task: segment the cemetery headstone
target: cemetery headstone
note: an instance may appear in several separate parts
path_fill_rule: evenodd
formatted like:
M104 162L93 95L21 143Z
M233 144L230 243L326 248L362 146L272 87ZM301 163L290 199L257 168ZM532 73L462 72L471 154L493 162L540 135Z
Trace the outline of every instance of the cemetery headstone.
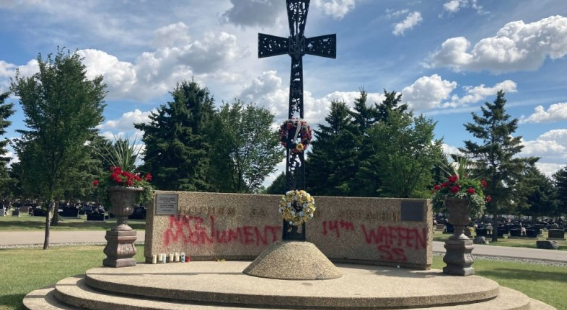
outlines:
M558 243L556 241L550 240L541 240L536 242L536 245L538 249L552 249L557 250L559 247Z
M565 231L560 229L552 229L548 230L548 236L547 240L566 240L565 237Z

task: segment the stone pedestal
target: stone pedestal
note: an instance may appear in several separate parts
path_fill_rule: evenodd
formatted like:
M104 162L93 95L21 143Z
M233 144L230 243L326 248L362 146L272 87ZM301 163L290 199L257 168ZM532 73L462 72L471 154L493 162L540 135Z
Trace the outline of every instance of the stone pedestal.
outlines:
M468 238L464 232L467 226L470 222L470 214L471 210L466 199L446 199L446 205L449 212L449 222L453 224L455 228L454 234L445 242L446 253L443 259L447 266L443 268L443 273L451 275L465 276L474 275L475 273L474 268L471 267L474 262L472 251L474 248L473 241Z
M465 276L474 275L476 271L471 267L474 262L474 259L472 253L473 247L474 249L473 242L469 239L460 239L458 240L446 240L445 245L446 253L442 260L448 265L443 268L443 273L451 275Z
M114 267L118 268L123 267L135 266L137 261L133 258L137 252L134 243L137 238L137 232L133 230L127 231L113 231L111 230L106 232L105 238L108 242L103 252L108 256L103 261L103 266L110 267Z

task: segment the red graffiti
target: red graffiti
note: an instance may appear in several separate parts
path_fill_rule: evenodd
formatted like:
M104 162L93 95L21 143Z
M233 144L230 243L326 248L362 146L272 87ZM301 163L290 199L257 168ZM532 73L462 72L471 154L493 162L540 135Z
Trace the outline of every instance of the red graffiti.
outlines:
M328 235L331 231L335 233L336 238L340 238L340 231L342 230L351 231L355 231L354 224L351 222L346 221L342 220L338 221L336 220L334 221L324 221L322 222L323 230L323 235Z
M385 226L380 226L375 229L366 229L365 225L361 225L361 228L364 234L366 243L371 244L376 244L381 260L400 262L406 262L407 258L405 254L405 249L414 249L416 250L425 249L427 245L427 236L428 230L425 228L420 229L414 228Z
M208 228L204 227L204 219L198 216L180 215L175 216L171 215L169 219L169 228L165 231L163 236L166 247L172 242L181 242L185 244L201 245L212 244L223 244L240 242L245 245L267 245L278 240L282 228L279 226L272 226L266 225L262 228L255 226L245 226L222 230L217 229L215 225L215 219L213 215L209 215L210 227Z

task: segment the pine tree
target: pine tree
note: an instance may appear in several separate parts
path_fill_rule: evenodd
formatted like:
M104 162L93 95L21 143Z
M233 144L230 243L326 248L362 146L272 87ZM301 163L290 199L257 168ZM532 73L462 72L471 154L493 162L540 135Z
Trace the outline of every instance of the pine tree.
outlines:
M9 142L8 138L3 140L4 141L0 141L0 191L4 197L8 196L10 193L9 187L10 179L7 167L7 165L11 158L6 156L7 152L6 147ZM9 94L8 92L4 93L0 93L0 136L4 136L6 133L6 128L12 124L8 119L10 116L14 114L13 103L5 103L5 100L8 98Z
M522 175L514 190L514 200L517 207L517 213L519 214L537 217L540 216L558 216L557 204L554 199L555 195L555 189L551 180L541 172L534 166L528 166Z
M473 122L465 124L465 129L481 142L474 142L470 140L465 141L465 147L460 149L474 161L479 170L477 174L489 182L484 195L491 195L491 201L487 203L487 211L496 218L504 208L510 208L513 204L512 198L514 188L526 166L534 165L538 158L521 158L516 156L523 148L521 141L521 136L512 137L518 126L518 120L510 118L505 109L506 102L503 91L499 91L493 103L486 102L482 109L482 116L472 112ZM493 241L497 241L496 228L493 237Z
M306 180L308 191L314 195L327 195L352 196L353 192L350 187L355 176L357 164L357 152L354 146L356 134L352 116L345 102L332 102L330 114L325 119L328 125L319 125L319 130L314 130L315 134L315 139L312 144L312 152L308 154L308 159L306 163Z
M151 114L149 123L137 123L134 127L145 132L142 140L146 146L144 157L144 164L141 170L151 173L153 177L153 183L156 188L164 190L206 191L211 188L207 175L209 167L209 158L210 144L206 136L207 128L211 123L214 112L213 108L214 100L206 88L202 88L194 81L188 82L184 81L176 86L171 93L173 100L165 105L161 105L159 109Z
M563 216L567 215L567 198L566 200L567 194L567 166L557 172L553 175L555 190L556 190L554 199L555 198L557 205L557 211L558 215L563 215Z
M402 100L402 94L395 91L389 92L386 90L384 90L384 94L385 98L381 104L376 104L377 112L377 122L387 122L389 118L390 113L394 111L401 113L405 113L408 108L408 104L401 104Z

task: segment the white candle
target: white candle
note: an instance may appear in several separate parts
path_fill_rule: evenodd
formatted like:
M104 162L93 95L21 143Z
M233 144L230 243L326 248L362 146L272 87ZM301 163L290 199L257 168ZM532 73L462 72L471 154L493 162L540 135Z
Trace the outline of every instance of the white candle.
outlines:
M157 255L153 254L155 255L152 255L152 264L156 264L157 262Z
M169 258L168 262L170 262L170 263L174 261L174 255L175 254L171 253L169 254Z
M175 253L174 257L174 261L177 262L179 262L179 253Z
M166 263L166 254L160 254L161 258L161 262L164 263Z

